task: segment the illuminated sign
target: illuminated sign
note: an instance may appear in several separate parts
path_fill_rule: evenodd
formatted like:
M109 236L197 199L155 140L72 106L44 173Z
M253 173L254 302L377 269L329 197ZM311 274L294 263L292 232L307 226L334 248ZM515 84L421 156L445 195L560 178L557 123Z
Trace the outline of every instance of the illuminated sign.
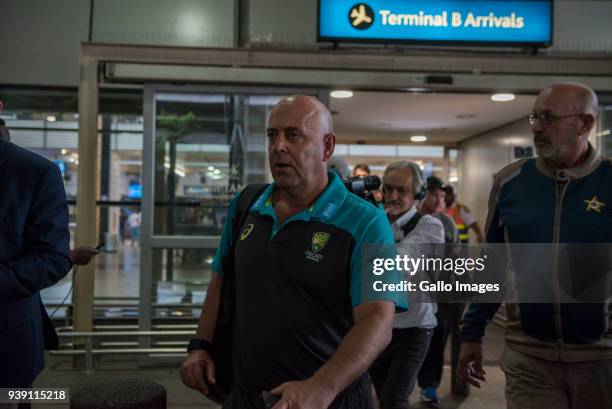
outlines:
M359 2L340 0L319 0L318 17L318 41L327 41L399 43L397 42L461 44L546 46L552 44L552 28L553 6L552 0L493 0L489 1L477 0L371 0Z

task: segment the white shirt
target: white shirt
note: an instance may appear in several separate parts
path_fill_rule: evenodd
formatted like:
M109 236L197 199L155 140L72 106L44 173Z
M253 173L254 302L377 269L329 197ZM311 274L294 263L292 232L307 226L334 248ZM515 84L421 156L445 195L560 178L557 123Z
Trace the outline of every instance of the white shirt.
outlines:
M475 223L476 223L476 219L475 218L465 207L466 206L461 206L460 209L460 214L466 228L470 226Z
M402 227L412 219L417 212L416 206L413 207L397 219L391 226L397 246L398 253L401 257L405 255L411 258L430 257L443 257L443 247L438 244L445 244L444 233L444 228L441 222L430 215L423 215L412 231L405 238ZM437 308L437 303L428 303L410 299L410 295L408 292L409 303L409 307L408 311L395 314L394 321L394 328L408 328L412 327L427 328L434 328L437 323L435 315ZM404 280L410 280L409 272L404 271Z

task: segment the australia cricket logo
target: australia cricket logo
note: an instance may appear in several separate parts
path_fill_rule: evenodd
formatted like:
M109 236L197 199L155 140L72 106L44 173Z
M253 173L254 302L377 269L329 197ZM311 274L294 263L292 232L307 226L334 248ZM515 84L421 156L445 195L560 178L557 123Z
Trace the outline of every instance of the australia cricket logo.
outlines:
M313 234L312 239L311 250L306 250L305 254L308 259L319 262L323 258L323 254L318 254L325 246L328 242L331 234L324 232L317 232Z

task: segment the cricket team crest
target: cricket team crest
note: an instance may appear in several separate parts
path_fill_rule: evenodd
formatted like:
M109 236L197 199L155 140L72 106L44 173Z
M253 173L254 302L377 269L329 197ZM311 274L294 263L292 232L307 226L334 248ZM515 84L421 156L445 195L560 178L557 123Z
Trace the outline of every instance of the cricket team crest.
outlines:
M307 259L318 262L324 257L323 255L318 253L326 246L328 242L331 234L324 232L315 232L312 237L311 250L306 250L305 255Z
M325 232L317 232L313 234L312 241L312 251L316 253L318 253L327 243L330 237L330 234Z

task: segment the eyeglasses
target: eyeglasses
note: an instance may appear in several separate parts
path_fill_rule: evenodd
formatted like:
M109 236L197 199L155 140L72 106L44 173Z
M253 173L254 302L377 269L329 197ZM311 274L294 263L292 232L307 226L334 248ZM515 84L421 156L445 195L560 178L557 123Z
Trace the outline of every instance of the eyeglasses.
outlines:
M551 126L553 123L562 118L574 116L582 116L587 114L577 113L557 116L549 113L545 113L537 114L533 112L529 114L528 119L530 125L534 126L538 119L542 125L547 126Z

